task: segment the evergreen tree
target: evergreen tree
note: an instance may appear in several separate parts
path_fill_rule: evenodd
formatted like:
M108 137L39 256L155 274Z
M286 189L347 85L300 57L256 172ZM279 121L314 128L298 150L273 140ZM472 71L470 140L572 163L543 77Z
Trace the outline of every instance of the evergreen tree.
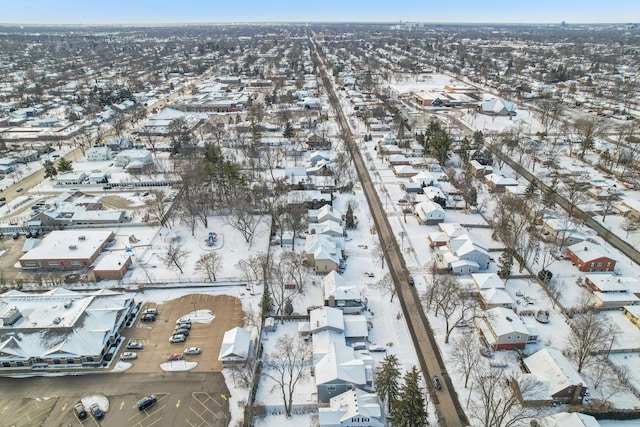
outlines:
M66 172L70 172L73 171L73 167L70 161L64 158L60 158L57 167L58 172L62 173Z
M395 404L399 390L398 379L400 378L399 361L395 355L390 354L384 358L377 374L376 381L376 391L381 401L387 403L387 410L390 414Z
M47 178L51 178L55 177L58 173L58 172L54 164L51 160L46 160L44 164L44 168L45 172L44 177Z
M420 379L420 373L415 365L404 375L404 384L401 386L397 401L392 410L389 420L394 427L422 427L428 424L428 416L423 390L419 385Z
M505 280L509 278L511 274L513 266L513 255L509 250L505 250L500 257L498 261L498 271L497 273L499 277Z
M353 229L356 228L355 217L353 213L353 209L351 203L349 203L347 207L347 210L345 216L345 228L349 229Z
M267 317L270 315L274 308L274 303L272 298L270 294L269 288L270 287L265 285L263 291L263 296L261 301L262 315L263 317Z
M292 123L288 120L287 120L284 125L283 136L284 138L291 139L294 135L294 129Z

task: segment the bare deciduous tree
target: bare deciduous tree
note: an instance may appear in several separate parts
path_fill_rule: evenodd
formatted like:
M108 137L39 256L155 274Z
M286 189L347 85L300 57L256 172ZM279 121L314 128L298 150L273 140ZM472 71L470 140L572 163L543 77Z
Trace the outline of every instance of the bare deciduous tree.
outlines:
M453 340L453 347L451 353L451 359L456 367L463 373L465 378L464 387L468 388L468 382L472 372L476 369L481 360L480 348L477 337L472 333L466 333Z
M383 277L376 283L376 287L382 292L390 295L390 302L393 302L394 297L396 293L395 283L389 273L385 273Z
M290 418L292 411L292 402L296 387L300 381L306 377L311 361L311 350L310 345L294 336L286 335L279 338L275 347L275 350L265 357L265 364L266 368L264 374L276 383L275 387L280 389L282 395L286 416Z
M166 266L170 268L176 267L182 275L184 273L183 268L183 263L190 253L187 249L180 245L173 242L168 246L166 254L162 258Z
M520 393L507 384L514 379L508 381L505 372L499 368L475 369L472 378L473 384L476 388L476 394L479 398L472 400L470 415L483 427L510 427L521 423L531 417L531 413L519 403L519 394L524 393L534 385L527 380L522 379L516 383Z
M202 273L204 280L213 282L217 281L216 276L221 270L223 265L223 255L217 252L213 251L204 254L200 256L195 265L195 270Z
M577 365L577 370L579 373L594 360L596 359L598 352L604 350L607 346L613 340L615 336L610 326L594 309L588 309L579 313L570 321L571 333L566 340L567 345L566 349L575 360Z

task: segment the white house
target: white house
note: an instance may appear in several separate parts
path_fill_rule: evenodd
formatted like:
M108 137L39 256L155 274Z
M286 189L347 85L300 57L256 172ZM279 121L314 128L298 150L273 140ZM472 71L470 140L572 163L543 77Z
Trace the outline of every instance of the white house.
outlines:
M86 159L89 161L105 161L113 159L113 154L110 148L105 146L100 147L93 147L89 148L86 152Z
M135 162L142 165L147 165L152 163L152 152L145 150L139 150L134 149L130 150L126 150L122 151L115 155L114 159L117 166L122 167L127 167L131 163Z
M415 205L415 213L418 218L419 222L423 224L430 225L437 224L443 222L445 218L445 212L441 205L432 201L424 201Z
M503 350L524 349L528 340L529 332L526 326L515 312L510 309L499 307L486 310L484 318L477 318L475 322L487 345L494 351Z
M56 180L58 184L65 185L78 185L83 183L86 178L86 174L83 172L77 172L67 172L58 176Z
M595 417L577 412L561 412L559 413L553 414L543 418L538 425L541 427L600 427L601 425Z
M329 403L329 407L323 407L318 409L319 423L319 427L382 427L386 426L383 408L376 394L354 388L330 399Z

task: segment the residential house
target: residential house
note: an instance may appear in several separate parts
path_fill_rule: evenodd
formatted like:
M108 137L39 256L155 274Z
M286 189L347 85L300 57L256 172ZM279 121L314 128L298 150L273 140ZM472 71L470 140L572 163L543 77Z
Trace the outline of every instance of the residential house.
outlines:
M523 365L529 375L524 375L514 381L514 387L520 391L520 396L524 405L538 406L544 404L550 404L554 402L574 404L581 403L586 394L588 389L579 373L575 369L570 361L559 351L552 348L545 348L523 359ZM527 381L527 387L523 387L518 382Z
M390 166L410 165L410 159L405 156L406 155L400 154L394 154L396 155L392 155L388 156L387 160Z
M515 303L509 294L504 288L495 287L493 288L484 289L480 291L480 296L482 304L484 309L488 309L498 307L502 307L510 309L514 307Z
M88 176L84 172L80 171L76 172L75 171L71 172L66 172L62 174L57 176L56 182L61 185L79 185L83 183Z
M567 248L567 255L574 265L582 272L601 272L614 271L616 261L612 256L607 249L599 245L594 244L590 242L579 242Z
M394 174L398 177L405 178L409 178L414 176L418 174L418 171L415 169L410 165L400 165L396 166L393 166L393 170Z
M232 365L244 364L249 357L249 351L251 344L251 332L240 327L236 327L225 332L220 349L218 360L222 362L223 366Z
M440 223L444 222L445 218L445 212L441 205L432 201L424 201L415 205L415 214L421 224L431 225Z
M333 238L329 236L316 234L308 235L305 244L305 248L304 253L306 257L306 262L309 267L313 267L316 273L327 273L337 270L340 264L340 260L343 258L344 242L344 238Z
M330 307L341 309L346 314L350 314L359 313L367 307L367 300L363 297L359 286L347 284L345 280L337 271L332 271L322 279L322 284L324 299L324 305Z
M599 427L601 425L595 417L578 412L560 412L545 417L541 419L538 425L541 427Z
M509 309L501 307L496 307L486 311L484 317L476 318L475 323L487 345L494 351L503 350L524 349L528 340L529 332L525 325L515 312Z
M628 305L633 305L639 303L640 299L637 294L640 294L640 282L638 279L626 276L616 276L612 274L602 273L604 274L589 274L585 276L584 285L592 291L594 300L599 307L606 308L621 308Z
M474 177L480 178L493 173L493 167L489 165L485 165L481 164L478 160L470 160L469 165L471 173Z
M506 187L513 187L518 186L517 180L513 178L508 178L498 173L490 173L484 177L486 183L489 187L491 191L501 193L505 191Z
M428 172L424 171L422 171L411 177L411 181L412 181L418 184L423 187L432 186L437 182L436 178Z
M138 150L132 149L130 150L124 150L115 155L114 158L116 166L121 167L129 167L133 165L149 165L153 163L152 154L149 150Z
M483 114L491 115L496 116L512 116L516 115L515 106L514 104L502 99L496 98L486 102L483 102L480 106L479 111Z
M319 427L383 427L387 425L385 421L383 407L378 397L375 393L370 393L356 388L345 392L330 399L328 407L324 407L318 408L318 419Z
M309 222L314 223L322 223L328 221L338 224L342 224L342 218L343 214L334 208L330 205L325 205L317 209L309 210L308 214L308 218Z
M488 289L496 288L501 289L505 289L505 284L503 279L499 277L496 273L475 273L471 275L473 282L478 290L478 291L482 291Z
M353 388L353 386L364 388L371 388L373 384L373 380L372 376L367 374L367 366L364 359L358 357L354 349L345 345L344 343L331 343L327 352L315 365L314 369L315 373L315 379L317 390L318 401L322 403L328 403L331 398L339 395ZM369 365L370 375L373 372L373 362Z
M99 147L92 147L86 150L86 159L89 161L107 161L113 159L113 152L109 147L105 146Z
M585 237L579 233L577 231L578 226L569 219L567 218L562 219L556 218L548 218L544 220L541 232L543 236L563 246L570 246L584 241Z

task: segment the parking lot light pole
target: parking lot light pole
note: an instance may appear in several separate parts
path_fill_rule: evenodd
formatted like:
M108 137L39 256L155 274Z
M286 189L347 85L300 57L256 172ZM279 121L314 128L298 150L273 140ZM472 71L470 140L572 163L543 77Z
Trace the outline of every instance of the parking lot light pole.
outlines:
M191 304L193 304L193 307L194 317L198 316L197 315L196 306L197 302L196 301L192 301Z

